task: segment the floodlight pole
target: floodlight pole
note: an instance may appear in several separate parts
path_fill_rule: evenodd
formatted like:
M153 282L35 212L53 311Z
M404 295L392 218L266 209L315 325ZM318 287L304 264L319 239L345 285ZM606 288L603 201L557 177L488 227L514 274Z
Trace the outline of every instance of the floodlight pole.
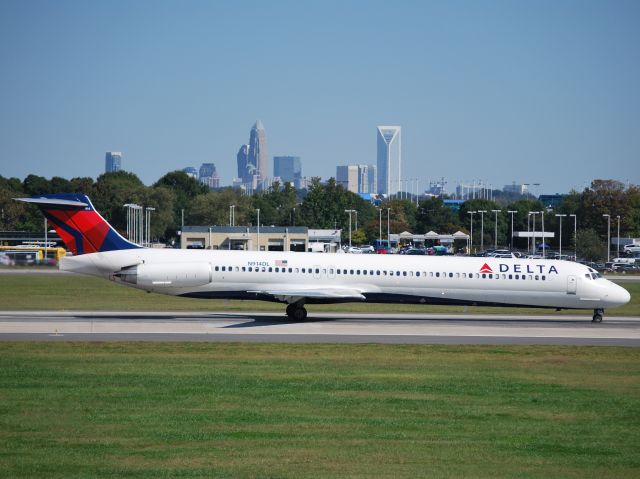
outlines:
M508 210L508 212L511 216L511 232L510 249L513 250L513 242L514 244L513 237L514 221L514 217L513 215L518 212L513 210Z
M608 225L607 236L607 262L611 261L610 260L610 214L603 214L602 216L607 218Z
M494 249L498 250L497 249L497 216L499 212L502 212L502 210L491 210L495 215L495 220L494 239Z
M555 216L559 218L559 254L561 260L562 258L562 218L568 216L565 214L555 214Z
M477 212L481 214L481 252L484 252L483 242L483 238L484 226L483 219L484 213L488 212L485 210L478 210Z

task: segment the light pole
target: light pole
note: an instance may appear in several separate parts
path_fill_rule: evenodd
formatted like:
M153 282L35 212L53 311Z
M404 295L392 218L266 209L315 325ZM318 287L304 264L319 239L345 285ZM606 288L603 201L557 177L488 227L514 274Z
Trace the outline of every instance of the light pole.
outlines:
M478 210L477 212L481 214L481 252L485 251L484 250L483 243L483 234L484 228L483 219L484 213L488 212L485 210Z
M510 249L513 250L513 237L514 221L514 217L513 215L518 212L513 210L508 210L508 212L511 216L511 234L510 245Z
M235 226L235 205L230 205L230 214L229 225L231 226Z
M381 223L382 213L382 208L379 208L379 240L381 245L382 237L382 227Z
M565 214L555 214L555 216L559 218L559 254L560 258L558 259L562 259L562 218L568 216Z
M540 212L538 211L532 211L534 212L529 212L529 215L532 216L532 249L531 253L535 254L536 247L535 232L535 215L540 214Z
M388 242L388 250L390 253L391 248L390 237L390 212L391 208L387 208L388 215L387 216L387 224Z
M495 210L491 210L495 215L495 221L494 240L494 249L498 250L497 249L497 216L499 212L502 212L502 210L497 210L493 209Z
M256 209L257 213L257 251L260 251L260 208Z
M469 253L470 255L473 247L473 215L478 212L476 211L468 211L467 213L471 215L470 218L470 242Z
M146 222L146 240L147 246L150 246L150 233L151 229L150 228L150 224L151 212L156 210L155 209L154 207L147 207L145 208Z
M618 215L616 216L617 220L617 253L616 257L619 258L620 256L619 252L620 234L620 216Z
M544 210L541 210L541 217L542 237L542 254L543 258L545 258L546 250L545 235L544 216Z
M349 214L349 246L351 249L352 243L352 239L351 224L352 226L351 219L351 213L355 211L356 210L349 209L344 211Z
M574 261L577 261L577 215L575 214L569 214L569 216L574 218Z
M358 212L357 210L353 210L353 211L355 214L355 231L359 230L358 229Z
M602 216L607 218L608 225L607 236L607 262L611 261L610 260L610 214L603 214Z

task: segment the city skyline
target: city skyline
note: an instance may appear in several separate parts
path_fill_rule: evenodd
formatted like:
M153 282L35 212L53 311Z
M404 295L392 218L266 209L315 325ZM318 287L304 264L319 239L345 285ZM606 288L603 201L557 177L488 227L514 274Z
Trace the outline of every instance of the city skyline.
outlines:
M0 61L4 74L0 82L1 176L24 177L29 174L97 177L103 170L104 152L115 148L126 156L126 168L150 185L166 172L194 163L215 162L222 184L230 184L235 175L238 146L247 142L246 127L259 117L268 127L271 156L299 155L305 162L305 176L329 178L340 164L375 164L376 150L370 131L380 123L403 126L402 167L405 178L447 178L450 183L488 178L496 189L513 182L541 184L540 194L580 189L598 177L639 184L640 121L636 113L640 107L638 47L640 43L640 3L623 0L614 4L572 0L526 4L402 2L392 8L382 2L364 2L292 5L284 2L215 5L196 1L181 5L141 2L98 4L63 0L54 4L10 1L0 4ZM234 26L242 17L245 34L238 36Z

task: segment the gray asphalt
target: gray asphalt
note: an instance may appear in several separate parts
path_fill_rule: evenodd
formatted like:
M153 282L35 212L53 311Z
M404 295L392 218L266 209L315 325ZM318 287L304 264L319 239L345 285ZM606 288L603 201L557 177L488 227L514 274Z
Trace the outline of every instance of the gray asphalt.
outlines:
M306 322L296 323L273 313L219 312L214 313L98 312L45 312L0 312L0 341L225 341L311 343L383 343L406 344L478 344L631 346L640 347L640 317L606 317L602 324L591 323L589 314L544 316L520 315L516 316L500 315L387 314L335 313L312 313Z

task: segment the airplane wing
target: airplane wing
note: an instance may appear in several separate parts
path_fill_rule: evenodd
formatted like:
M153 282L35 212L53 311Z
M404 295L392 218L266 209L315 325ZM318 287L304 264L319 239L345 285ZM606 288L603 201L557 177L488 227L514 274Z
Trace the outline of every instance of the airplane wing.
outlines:
M276 289L254 290L247 292L252 293L264 294L272 296L280 300L285 301L292 299L312 298L316 299L335 300L343 300L347 299L360 300L366 300L365 296L359 290L346 288L303 289L293 288L283 288L281 287Z

